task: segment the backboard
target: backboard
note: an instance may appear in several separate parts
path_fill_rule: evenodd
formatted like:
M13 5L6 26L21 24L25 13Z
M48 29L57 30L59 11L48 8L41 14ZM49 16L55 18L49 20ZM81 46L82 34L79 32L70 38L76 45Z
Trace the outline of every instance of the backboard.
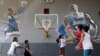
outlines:
M56 28L58 25L58 14L35 14L35 20L34 24L35 28L43 28L42 24L44 20L45 21L48 21L48 19L50 23L51 22L50 28Z

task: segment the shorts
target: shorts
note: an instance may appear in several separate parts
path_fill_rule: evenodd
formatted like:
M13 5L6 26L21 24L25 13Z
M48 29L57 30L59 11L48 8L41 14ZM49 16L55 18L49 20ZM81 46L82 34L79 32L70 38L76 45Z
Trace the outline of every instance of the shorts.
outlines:
M60 55L64 55L63 56L65 55L65 48L63 47L61 48L60 49Z

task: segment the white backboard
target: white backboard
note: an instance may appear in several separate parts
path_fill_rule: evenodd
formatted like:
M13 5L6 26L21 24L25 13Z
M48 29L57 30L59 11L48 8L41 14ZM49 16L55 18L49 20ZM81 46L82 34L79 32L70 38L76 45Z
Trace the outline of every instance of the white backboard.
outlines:
M51 21L51 25L50 28L56 28L58 25L58 14L35 14L35 19L34 24L35 28L43 28L42 25L42 21L45 20L50 20Z

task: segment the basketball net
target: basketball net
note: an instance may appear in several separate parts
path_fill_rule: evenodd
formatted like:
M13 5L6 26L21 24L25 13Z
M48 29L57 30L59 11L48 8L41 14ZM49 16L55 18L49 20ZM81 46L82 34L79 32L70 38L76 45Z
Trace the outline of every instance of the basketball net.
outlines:
M49 34L48 34L51 24L51 20L49 19L43 19L42 22L42 27L44 28L46 35L46 37L49 37Z

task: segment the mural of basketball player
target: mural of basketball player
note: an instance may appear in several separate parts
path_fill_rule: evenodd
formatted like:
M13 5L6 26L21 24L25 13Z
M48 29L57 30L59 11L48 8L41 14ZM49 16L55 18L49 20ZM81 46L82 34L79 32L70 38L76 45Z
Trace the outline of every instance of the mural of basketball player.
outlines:
M15 36L20 35L17 22L16 21L17 15L16 10L15 12L12 8L8 8L8 28L6 32L6 39L7 39L11 36Z
M79 24L88 25L90 29L89 28L89 32L93 38L94 39L97 37L98 33L98 27L95 23L91 18L89 14L81 12L79 12L78 7L76 4L72 4L71 6L70 4L70 9L71 13L69 13L69 14L65 16L65 20L68 20L68 24L69 24L71 29L73 30L77 30L76 29Z
M21 1L21 5L17 10L11 9L13 8L8 8L8 24L7 22L8 26L8 27L5 31L6 39L7 39L11 36L17 37L16 36L18 37L20 34L18 27L18 25L16 21L18 19L18 15L19 15L24 12L26 7L27 7L28 3L27 1Z
M66 31L66 27L68 31L69 30L72 30L70 31L75 38L75 32L74 33L75 29L76 31L77 25L81 24L90 26L89 27L89 32L91 35L93 39L97 39L96 38L98 34L98 30L99 32L97 24L93 21L89 15L89 14L81 12L79 12L78 7L76 4L71 4L70 6L70 10L71 12L69 14L64 17L64 21L63 24L62 24L58 27L58 31L57 32L62 35L66 36L66 33L68 37L68 33L70 32ZM73 35L73 34L74 34L74 35Z

